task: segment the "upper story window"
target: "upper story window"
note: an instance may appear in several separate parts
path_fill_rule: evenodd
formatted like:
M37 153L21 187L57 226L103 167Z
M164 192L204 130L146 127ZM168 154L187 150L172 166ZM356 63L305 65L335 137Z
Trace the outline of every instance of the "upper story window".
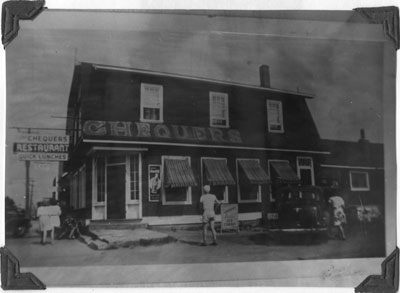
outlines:
M268 126L268 130L269 132L278 133L283 133L284 131L283 118L282 103L281 101L271 100L267 100L267 110Z
M221 127L229 127L229 120L228 99L228 94L224 93L216 92L210 92L210 126Z
M141 112L140 116L142 121L151 122L163 122L163 87L160 85L141 83Z
M370 191L369 180L368 172L354 171L350 171L350 181L351 191Z

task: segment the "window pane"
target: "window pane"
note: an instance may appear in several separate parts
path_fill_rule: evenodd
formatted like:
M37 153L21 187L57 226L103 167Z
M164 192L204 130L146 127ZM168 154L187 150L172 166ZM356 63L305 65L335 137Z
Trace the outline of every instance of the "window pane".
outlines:
M352 187L355 188L368 188L367 178L367 174L365 173L352 172L351 174L352 178Z
M150 84L145 84L141 83L141 106L143 110L143 119L150 120L159 121L162 119L161 115L163 94L162 87L163 86Z
M282 114L282 106L281 102L277 101L272 101L268 100L267 102L267 106L268 126L269 130L276 131L283 131Z
M211 100L210 98L211 107L210 111L211 121L211 125L214 126L227 126L228 124L228 118L229 114L228 109L228 95L225 93L210 92Z
M243 200L256 200L258 199L258 195L259 185L253 184L240 184L240 198Z
M160 120L160 109L154 108L144 108L144 119L153 120Z
M311 167L312 163L311 165L311 159L309 158L298 158L298 165L300 166L307 167Z
M109 156L107 160L107 163L110 164L121 164L125 163L125 156L118 155L120 156L114 155L116 156Z
M165 198L167 202L182 202L187 200L187 187L180 187L178 188L165 188Z

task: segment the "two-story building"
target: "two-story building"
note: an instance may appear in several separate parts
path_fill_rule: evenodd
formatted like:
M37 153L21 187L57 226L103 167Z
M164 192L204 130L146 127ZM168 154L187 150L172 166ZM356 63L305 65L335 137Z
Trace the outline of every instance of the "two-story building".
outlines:
M296 184L315 185L317 177L331 152L322 144L315 123L305 101L314 97L304 94L270 88L268 66L260 66L260 86L158 72L85 63L75 66L68 107L67 133L71 136L70 159L64 166L70 183L70 205L87 219L94 220L127 219L137 219L150 224L176 224L199 223L199 200L204 184L211 184L212 191L224 203L238 203L240 221L260 220L274 208L274 190L285 184Z

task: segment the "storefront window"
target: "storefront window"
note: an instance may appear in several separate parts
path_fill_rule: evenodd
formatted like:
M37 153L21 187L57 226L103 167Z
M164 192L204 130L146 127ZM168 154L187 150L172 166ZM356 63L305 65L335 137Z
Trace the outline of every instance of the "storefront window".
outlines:
M163 187L162 191L163 199L163 204L169 205L182 204L191 204L191 186L196 186L197 184L192 170L190 164L190 157L170 156L162 157L163 170Z
M183 202L187 201L187 196L188 188L186 187L178 187L172 188L166 187L165 190L166 197L165 198L166 202Z
M261 185L267 185L270 180L267 174L260 165L259 159L237 159L238 193L238 198L239 202L261 202Z
M131 155L130 158L130 199L133 200L139 200L139 155Z
M227 165L227 158L201 158L202 166L202 185L211 185L211 193L216 195L216 196L221 202L228 203L228 185L235 185L236 183L233 178L231 174Z
M240 200L243 201L257 201L259 196L259 191L260 185L256 184L250 184L246 178L246 176L243 171L242 168L239 168L239 188Z

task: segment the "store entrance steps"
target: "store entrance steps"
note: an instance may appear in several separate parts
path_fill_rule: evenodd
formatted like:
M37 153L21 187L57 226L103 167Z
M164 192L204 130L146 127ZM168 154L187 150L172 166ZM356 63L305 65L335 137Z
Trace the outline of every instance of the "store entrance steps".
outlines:
M89 225L89 230L93 231L98 230L104 230L108 229L117 230L126 230L143 229L147 229L149 224L145 223L144 223L140 220L113 219L111 220L101 220L91 221Z

